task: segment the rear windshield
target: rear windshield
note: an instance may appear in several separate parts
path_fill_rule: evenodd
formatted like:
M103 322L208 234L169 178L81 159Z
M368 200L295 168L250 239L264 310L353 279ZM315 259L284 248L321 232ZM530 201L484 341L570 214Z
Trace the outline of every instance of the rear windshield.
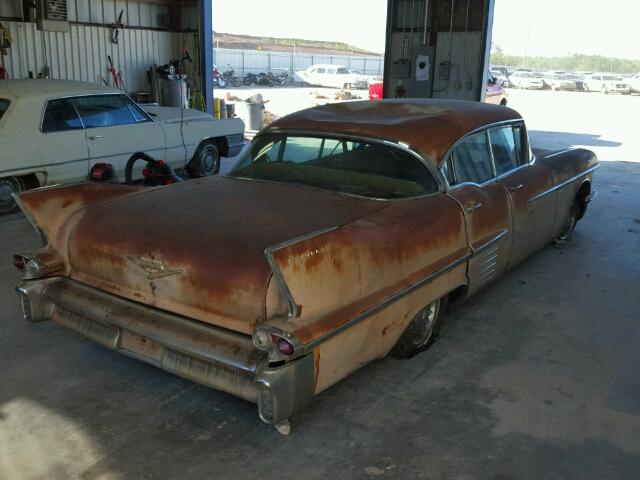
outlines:
M406 198L427 195L438 191L438 185L428 168L415 156L399 148L380 143L338 137L306 136L279 134L266 134L258 137L228 176L301 185L373 198L388 199Z
M8 110L10 103L9 101L4 99L0 99L0 118L1 120L4 115L4 113Z

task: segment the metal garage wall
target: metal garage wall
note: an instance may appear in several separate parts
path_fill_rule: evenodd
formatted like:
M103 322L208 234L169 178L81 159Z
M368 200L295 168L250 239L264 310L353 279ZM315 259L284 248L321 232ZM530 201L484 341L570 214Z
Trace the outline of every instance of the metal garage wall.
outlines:
M177 58L182 40L181 34L165 31L169 22L168 6L127 0L68 0L68 11L71 28L69 33L43 32L37 30L35 23L0 20L11 33L14 43L4 60L11 79L27 78L30 71L35 77L48 65L50 78L76 80L98 83L100 74L109 82L107 55L111 55L116 67L121 69L127 91L149 90L146 71L154 63L163 64L172 59ZM0 17L23 17L20 2L12 0L0 0ZM121 10L124 10L123 18L126 28L120 31L119 45L115 45L110 42L111 29L107 26L115 21Z
M439 61L435 64L433 98L461 99L465 100L472 99L477 88L478 78L477 71L483 47L482 40L482 32L438 32L436 57ZM448 80L440 80L440 71L443 62L450 62L450 72Z
M148 90L146 71L152 64L166 63L169 59L174 58L177 50L178 34L149 30L127 29L120 32L119 44L115 45L110 42L110 29L103 27L72 25L69 33L44 32L38 31L34 23L12 22L3 22L15 40L5 59L5 65L12 79L27 78L31 71L34 77L48 65L51 79L64 79L100 83L99 74L109 81L107 56L111 55L115 65L121 70L127 91Z

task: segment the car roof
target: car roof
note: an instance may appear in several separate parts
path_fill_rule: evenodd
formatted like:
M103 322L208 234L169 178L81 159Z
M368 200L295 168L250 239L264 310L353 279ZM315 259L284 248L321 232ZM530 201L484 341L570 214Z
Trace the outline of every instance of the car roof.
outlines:
M313 65L312 65L308 68L348 68L344 65L330 64L315 64Z
M4 94L15 98L28 97L32 99L40 98L45 99L64 96L115 93L122 93L119 90L90 83L64 80L54 80L26 79L24 80L7 80L3 81L0 95Z
M290 114L278 120L265 129L265 133L281 130L359 136L381 139L406 144L426 158L439 165L447 152L460 138L479 128L500 122L523 119L519 113L507 107L472 101L428 99L385 99L374 101L361 101L334 103L311 108Z

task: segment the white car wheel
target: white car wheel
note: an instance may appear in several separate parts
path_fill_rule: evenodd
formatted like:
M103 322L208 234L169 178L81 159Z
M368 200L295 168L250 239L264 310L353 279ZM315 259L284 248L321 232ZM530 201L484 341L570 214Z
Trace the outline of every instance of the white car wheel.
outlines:
M0 215L4 215L12 213L17 210L17 204L12 195L21 193L24 189L24 184L18 177L5 177L0 179Z

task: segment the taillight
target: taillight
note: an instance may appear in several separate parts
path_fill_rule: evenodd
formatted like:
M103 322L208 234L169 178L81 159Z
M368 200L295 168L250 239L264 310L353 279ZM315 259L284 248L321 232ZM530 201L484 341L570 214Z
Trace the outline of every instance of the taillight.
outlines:
M114 179L114 170L112 164L102 163L97 163L91 168L90 175L90 180L97 182L103 182L110 181Z
M277 349L279 353L283 354L281 355L289 356L293 355L294 351L294 346L287 340L283 338L279 337L278 338L275 343Z
M16 268L20 271L24 271L27 261L24 256L18 255L14 255L13 258L13 263Z

